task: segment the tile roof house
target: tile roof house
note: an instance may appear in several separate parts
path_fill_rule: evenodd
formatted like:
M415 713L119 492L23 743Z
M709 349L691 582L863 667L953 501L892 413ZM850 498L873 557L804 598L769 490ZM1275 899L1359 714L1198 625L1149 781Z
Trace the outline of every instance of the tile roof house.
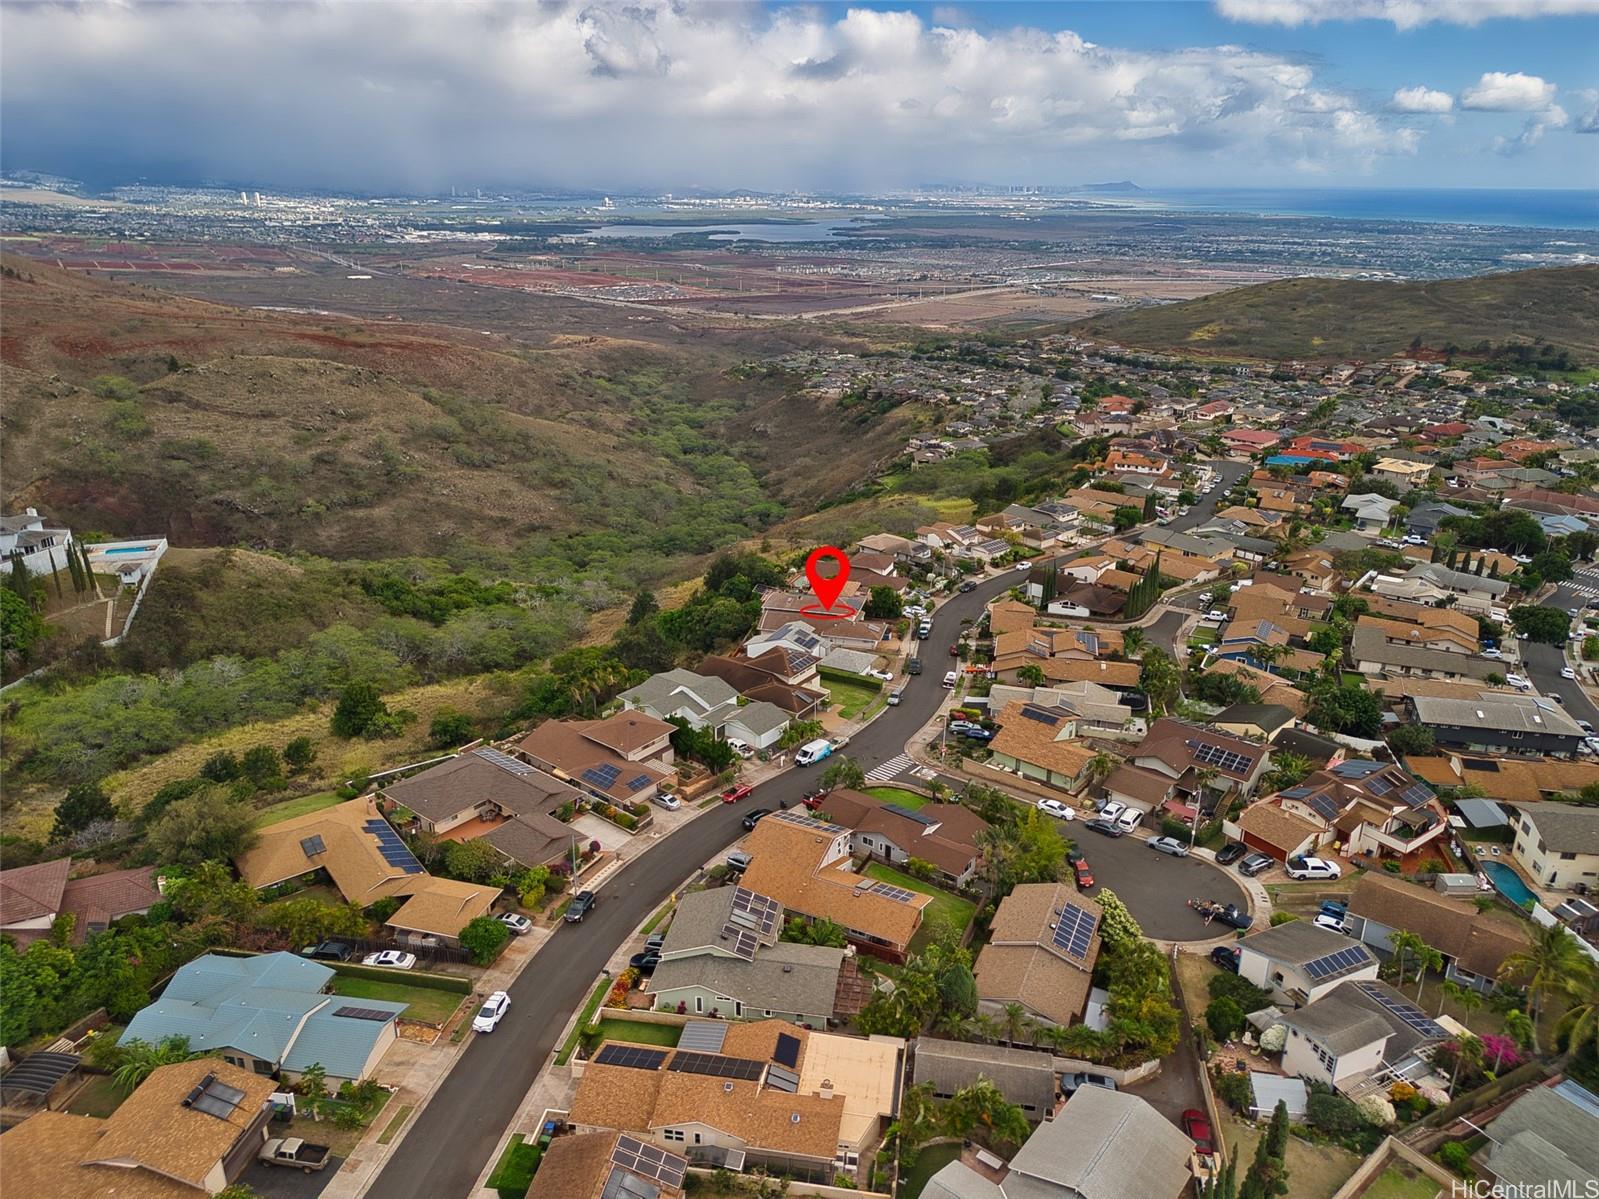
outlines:
M1488 1141L1484 1168L1504 1194L1579 1194L1599 1176L1599 1098L1570 1079L1551 1085L1538 1085L1526 1091L1483 1129Z
M685 719L695 728L716 727L715 714L721 715L726 707L737 704L738 691L720 678L700 675L684 669L673 669L652 676L644 682L621 693L619 697L626 708L641 710L662 720L678 717ZM818 661L824 652L818 638L806 628L803 635L812 648L820 650L816 655ZM752 642L748 649L752 656L764 652ZM807 647L795 645L791 647L805 652ZM780 639L773 639L770 644L778 644Z
M1246 796L1252 791L1268 761L1268 746L1233 734L1164 717L1152 724L1144 739L1130 754L1130 764L1172 779L1178 792L1196 797L1200 787L1199 774L1201 770L1215 771L1205 785L1208 790L1224 794L1234 793Z
M984 1078L994 1083L1006 1100L1021 1107L1030 1122L1037 1124L1053 1115L1059 1089L1053 1056L1048 1052L986 1044L952 1041L921 1035L914 1043L914 1084L931 1084L935 1098L943 1100Z
M1174 1199L1190 1192L1193 1144L1174 1124L1139 1096L1087 1085L1076 1090L1053 1121L1038 1126L995 1183L959 1161L951 1162L934 1175L922 1193L925 1199Z
M752 860L742 877L742 884L751 891L772 897L788 911L812 920L829 919L844 927L851 941L874 955L902 961L931 897L872 880L851 870L851 830L795 812L779 811L761 819L743 843Z
M241 877L257 890L324 870L346 900L364 907L381 899L395 897L407 900L386 923L405 940L421 945L455 943L460 930L475 916L487 914L500 893L499 889L437 878L428 875L378 809L373 797L363 797L261 828L252 847L234 861ZM497 832L515 827L507 822Z
M1098 906L1079 897L1074 887L1057 883L1018 884L998 905L992 922L990 942L981 950L975 968L980 1010L1000 1014L1008 1003L1019 1002L1038 1020L1062 1027L1079 1020L1091 989L1093 968L1100 950Z
M1528 947L1528 934L1522 921L1498 911L1480 912L1470 900L1446 896L1439 891L1378 873L1361 873L1348 900L1347 922L1353 936L1386 955L1392 952L1391 936L1395 931L1414 932L1443 956L1445 979L1483 991L1492 989L1505 958Z
M893 1037L856 1038L805 1029L781 1020L709 1025L707 1033L723 1033L714 1050L664 1049L608 1054L611 1042L604 1043L585 1064L567 1119L578 1132L614 1129L633 1133L700 1166L724 1167L734 1171L765 1169L808 1181L832 1182L837 1173L854 1174L861 1157L877 1143L897 1108L904 1067L905 1042Z
M675 774L671 768L674 756L670 737L677 727L640 711L626 709L604 719L581 721L546 720L520 740L515 751L523 760L599 799L618 804L651 801Z
M556 1137L544 1151L526 1195L527 1199L677 1199L682 1193L690 1162L685 1158L620 1132L605 1131Z
M1439 644L1445 644L1442 634L1429 634L1419 628L1368 616L1360 616L1350 639L1349 657L1359 671L1369 676L1381 675L1446 679L1485 679L1491 674L1504 674L1504 661L1483 657L1474 652L1462 652L1456 645L1449 648L1429 648L1417 642L1422 636Z
M48 935L57 916L74 916L71 943L81 944L90 933L104 930L112 922L124 916L146 912L162 899L150 866L70 879L71 858L61 859L0 871L0 931L13 937L20 947Z
M837 788L828 794L821 810L827 821L851 829L851 851L870 857L877 857L900 867L913 858L930 863L937 878L946 885L962 887L972 879L981 856L978 840L989 824L963 805L946 803L926 803L916 810L881 801L847 788Z
M686 1013L736 1019L776 1018L825 1029L834 1014L840 975L846 955L843 949L778 941L785 913L777 901L738 885L684 895L677 905L661 951L661 960L647 987L657 1006L682 1007Z
M1341 981L1319 998L1282 1018L1289 1032L1282 1065L1286 1075L1320 1081L1353 1098L1384 1086L1395 1077L1419 1078L1430 1072L1430 1065L1418 1055L1444 1042L1450 1034L1407 997L1385 982L1370 979Z
M1298 1006L1314 1002L1345 980L1376 980L1379 961L1362 943L1300 919L1245 936L1235 943L1240 951L1238 972L1241 977L1273 995L1279 1002L1286 1001Z
M1206 721L1209 727L1238 736L1270 741L1283 729L1292 727L1298 721L1292 710L1282 705L1261 703L1257 704L1233 704Z
M1575 758L1587 735L1585 730L1554 701L1537 696L1506 694L1464 699L1411 696L1404 701L1412 722L1431 730L1435 741L1441 749Z
M1552 802L1532 804L1510 804L1515 830L1512 853L1538 885L1552 889L1572 890L1581 884L1591 891L1599 887L1599 809Z
M311 1065L321 1063L331 1082L366 1079L396 1037L395 1021L407 1005L378 1000L347 1001L325 991L336 975L332 968L285 951L243 958L206 954L178 969L159 998L133 1016L120 1040L157 1044L168 1037L185 1036L194 1051L215 1051L229 1064L256 1074L280 1073L296 1077Z
M1001 728L989 743L992 764L1020 776L1076 793L1082 786L1095 753L1077 740L1077 721L1067 712L1059 708L1046 708L1033 703L1019 702L1006 705L996 716Z
M274 1082L210 1058L158 1067L105 1119L56 1111L40 1112L0 1136L0 1151L7 1193L42 1197L71 1195L72 1199L190 1199L223 1191L252 1163L265 1139Z

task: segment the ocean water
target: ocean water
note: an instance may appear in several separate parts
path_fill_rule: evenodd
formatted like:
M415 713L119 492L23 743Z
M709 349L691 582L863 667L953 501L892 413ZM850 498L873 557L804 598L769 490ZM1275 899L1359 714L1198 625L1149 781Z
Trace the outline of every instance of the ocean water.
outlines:
M1123 196L1094 196L1107 202L1142 207L1373 220L1396 220L1556 229L1599 230L1599 191L1579 189L1431 189L1323 188L1319 189L1156 189Z

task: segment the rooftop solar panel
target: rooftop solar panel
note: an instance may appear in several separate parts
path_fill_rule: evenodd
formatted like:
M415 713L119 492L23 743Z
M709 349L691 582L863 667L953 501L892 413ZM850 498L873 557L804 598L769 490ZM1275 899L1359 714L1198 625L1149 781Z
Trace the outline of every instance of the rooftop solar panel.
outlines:
M312 835L300 840L300 845L307 858L326 852L326 847L322 835Z
M900 903L911 903L915 898L916 893L884 882L875 882L870 889L874 892Z
M644 774L640 774L629 780L626 785L631 792L636 792L648 786L652 781L651 776Z
M404 873L422 873L423 867L396 831L383 819L375 818L364 822L363 827L377 842L378 851L386 863L399 869Z
M801 1044L800 1040L796 1037L786 1033L780 1033L777 1038L773 1054L773 1060L785 1066L792 1068L796 1068Z
M602 789L608 790L615 784L621 772L620 768L612 764L606 763L600 765L587 767L580 773L580 777L585 781Z
M753 1081L760 1078L766 1067L763 1062L708 1053L686 1052L680 1050L673 1055L667 1067L669 1071L695 1074L729 1079Z
M1193 743L1193 752L1195 760L1204 764L1214 766L1224 771L1235 774L1247 774L1254 764L1252 759L1222 746L1203 742Z
M1374 775L1365 782L1366 787L1373 795L1381 797L1393 789L1394 784L1389 780L1381 775Z
M1089 949L1098 924L1098 916L1069 904L1058 913L1052 936L1053 945L1073 958L1086 963Z
M744 960L753 961L759 944L758 940L753 931L729 924L723 927L721 936L723 947Z
M780 811L772 814L769 819L815 830L831 836L835 836L846 831L842 826L818 820L806 815L792 811Z
M764 936L773 932L781 916L781 906L776 900L743 887L735 887L730 910L731 919L738 924L754 929Z
M1340 812L1339 805L1328 796L1322 793L1318 793L1313 795L1306 801L1307 805L1318 815L1328 822L1335 820Z
M340 1017L385 1022L394 1018L394 1013L377 1009L373 1009L354 1006L341 1006L334 1011L333 1015Z
M792 1071L774 1065L767 1068L766 1085L772 1089L788 1093L797 1093L799 1082L798 1075Z
M480 748L472 752L478 757L514 775L526 777L534 773L534 767L499 750L490 748Z
M1050 712L1044 709L1029 704L1024 706L1020 709L1022 717L1053 727L1059 724L1060 714Z
M1426 803L1433 798L1434 794L1430 787L1423 783L1417 782L1406 788L1400 795L1401 801L1413 807Z
M611 1157L612 1164L644 1177L681 1190L688 1165L687 1159L623 1133L618 1138Z
M1415 1031L1429 1037L1443 1038L1448 1035L1445 1030L1415 1005L1396 998L1371 981L1361 981L1353 984L1362 992Z
M668 1055L667 1051L628 1044L608 1042L598 1051L593 1060L597 1064L648 1070L658 1070Z
M883 806L884 811L889 812L925 826L929 826L939 822L935 818L916 810L908 809L896 804L887 804Z
M1365 966L1373 960L1364 947L1357 945L1353 945L1316 959L1305 964L1304 969L1312 980L1319 981L1345 974Z

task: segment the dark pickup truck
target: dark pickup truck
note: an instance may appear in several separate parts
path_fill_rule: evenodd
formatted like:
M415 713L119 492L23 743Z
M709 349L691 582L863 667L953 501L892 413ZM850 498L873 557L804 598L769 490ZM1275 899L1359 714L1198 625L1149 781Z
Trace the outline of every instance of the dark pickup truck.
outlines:
M910 658L907 663L907 674L912 675L918 675L922 673L922 661L918 658Z
M324 1169L329 1162L330 1146L310 1143L298 1138L274 1138L265 1142L258 1154L259 1160L267 1164L300 1169L307 1174Z

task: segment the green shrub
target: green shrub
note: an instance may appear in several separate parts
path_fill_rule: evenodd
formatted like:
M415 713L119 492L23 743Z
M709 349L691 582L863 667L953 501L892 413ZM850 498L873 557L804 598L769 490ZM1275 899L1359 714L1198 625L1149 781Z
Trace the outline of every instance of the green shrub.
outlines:
M1270 926L1275 927L1300 919L1294 913L1283 911L1275 911L1270 918Z
M1231 998L1246 1014L1260 1010L1270 1004L1270 995L1240 976L1229 972L1218 972L1209 979L1208 989L1211 999Z
M1462 1142L1452 1141L1443 1144L1434 1155L1435 1159L1455 1173L1467 1179L1475 1179L1475 1173L1470 1164L1470 1152Z
M511 1141L487 1181L487 1185L497 1191L501 1199L523 1199L529 1188L542 1156L542 1148L535 1143L527 1142L522 1134L513 1134Z
M1252 1102L1252 1091L1247 1075L1232 1070L1213 1072L1213 1085L1217 1098L1234 1111L1242 1113L1248 1110Z
M1245 1013L1236 1001L1227 997L1222 997L1212 1001L1205 1010L1206 1023L1213 1036L1220 1041L1229 1041L1235 1038L1242 1029L1244 1024Z
M1307 1102L1306 1117L1310 1126L1334 1136L1344 1136L1358 1131L1366 1124L1355 1103L1341 1095L1325 1091L1320 1091L1311 1094Z

